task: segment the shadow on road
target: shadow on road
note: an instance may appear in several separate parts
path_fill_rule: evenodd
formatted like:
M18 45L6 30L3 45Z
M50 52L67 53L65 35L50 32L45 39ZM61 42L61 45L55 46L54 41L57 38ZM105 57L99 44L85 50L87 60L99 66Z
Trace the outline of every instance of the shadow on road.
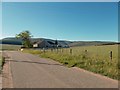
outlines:
M7 61L14 62L18 62L31 63L40 64L51 65L55 65L62 66L64 65L56 64L45 63L39 62L35 62L29 61L25 61L13 60L5 60Z

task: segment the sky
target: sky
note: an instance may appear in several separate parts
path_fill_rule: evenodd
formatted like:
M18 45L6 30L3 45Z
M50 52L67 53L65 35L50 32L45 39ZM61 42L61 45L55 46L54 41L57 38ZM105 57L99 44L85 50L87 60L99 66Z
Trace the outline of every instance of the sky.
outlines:
M19 33L25 30L29 30L34 37L46 38L63 40L82 41L118 41L118 3L116 2L68 2L3 2L2 5L2 38L14 36Z
M2 36L2 3L0 3L0 39Z
M2 2L119 2L119 0L2 0Z

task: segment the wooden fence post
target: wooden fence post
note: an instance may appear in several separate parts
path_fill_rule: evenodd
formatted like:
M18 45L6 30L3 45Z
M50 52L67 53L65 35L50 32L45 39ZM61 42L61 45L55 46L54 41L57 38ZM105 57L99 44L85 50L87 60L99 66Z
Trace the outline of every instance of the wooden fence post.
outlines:
M51 52L53 52L53 48L51 48Z
M87 53L87 50L85 50L85 53Z
M45 53L45 48L43 48L43 52Z
M113 54L111 50L110 52L110 58L112 61L112 55L113 57L112 53Z
M58 54L58 46L56 49L56 50Z
M86 56L88 51L86 50L85 50L85 51Z
M70 54L72 54L72 49L70 49Z
M62 48L62 52L63 54L63 50Z

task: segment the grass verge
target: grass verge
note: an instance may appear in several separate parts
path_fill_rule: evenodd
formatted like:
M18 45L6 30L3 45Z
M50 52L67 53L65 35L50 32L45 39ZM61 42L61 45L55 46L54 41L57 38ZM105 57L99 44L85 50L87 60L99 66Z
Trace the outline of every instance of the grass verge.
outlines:
M23 51L29 53L39 55L44 58L49 58L59 62L69 67L78 67L92 72L103 75L109 77L113 79L120 80L120 76L118 75L118 71L120 71L120 68L118 68L119 64L118 66L118 58L116 54L117 54L117 51L114 58L112 59L114 60L110 60L108 56L109 56L108 54L104 53L105 51L104 47L103 50L100 54L100 56L99 55L93 55L93 52L92 54L88 52L87 54L83 52L79 54L75 53L77 54L73 54L61 52L52 51L52 52L49 50L48 50L45 52L44 52L40 50L25 50ZM101 56L103 52L105 57L103 57ZM118 49L114 49L114 51L116 50ZM100 50L95 50L98 51Z

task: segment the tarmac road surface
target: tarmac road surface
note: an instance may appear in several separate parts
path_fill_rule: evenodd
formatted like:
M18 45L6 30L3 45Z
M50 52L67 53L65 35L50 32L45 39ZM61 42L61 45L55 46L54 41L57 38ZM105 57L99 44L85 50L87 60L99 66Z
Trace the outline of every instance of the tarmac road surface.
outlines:
M64 66L57 62L53 60L49 59L44 59L34 55L26 53L24 53L16 51L5 51L4 54L11 58L9 58L12 80L13 84L13 88L118 88L118 81L99 75L93 73L77 68L69 68L65 66ZM5 83L7 82L2 82Z

